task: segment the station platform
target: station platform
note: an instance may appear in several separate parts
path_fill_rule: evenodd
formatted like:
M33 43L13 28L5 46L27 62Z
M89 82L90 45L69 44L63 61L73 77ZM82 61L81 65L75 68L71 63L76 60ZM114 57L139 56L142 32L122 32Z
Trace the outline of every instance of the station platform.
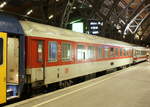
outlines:
M144 62L119 71L105 75L101 77L94 79L66 88L50 93L39 96L14 104L6 106L7 107L150 107L150 63L148 62Z

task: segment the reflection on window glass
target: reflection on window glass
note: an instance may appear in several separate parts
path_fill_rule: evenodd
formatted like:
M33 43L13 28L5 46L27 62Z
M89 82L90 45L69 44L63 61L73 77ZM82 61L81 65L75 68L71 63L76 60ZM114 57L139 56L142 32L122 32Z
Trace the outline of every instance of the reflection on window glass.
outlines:
M57 61L57 43L55 42L48 42L48 60L49 62L53 62Z
M85 58L85 53L84 46L82 45L78 45L77 48L77 59L80 60L84 60Z
M89 46L88 49L87 53L88 55L88 59L93 59L95 56L95 51L94 53L95 48L93 46Z
M62 46L62 59L63 61L67 61L71 60L71 45L68 43L63 43Z
M4 39L0 38L0 66L3 62L3 40Z
M102 54L102 47L98 47L98 58L102 58L103 57Z
M38 61L41 62L43 61L43 41L39 40L38 43Z

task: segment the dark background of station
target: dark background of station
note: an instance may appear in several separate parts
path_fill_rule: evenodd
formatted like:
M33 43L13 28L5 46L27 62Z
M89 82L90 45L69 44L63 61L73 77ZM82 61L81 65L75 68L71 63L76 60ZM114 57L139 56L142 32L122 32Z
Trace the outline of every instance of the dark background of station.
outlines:
M148 17L141 23L139 28L138 29L135 33L130 33L128 30L126 34L124 34L125 29L135 16L139 14L142 9L144 9L145 6L150 5L150 0L0 0L0 4L4 3L2 2L7 2L6 6L2 8L0 8L0 12L9 14L17 16L19 19L24 20L29 20L38 22L55 26L65 28L71 29L71 25L70 23L74 21L79 20L84 23L84 32L91 32L90 26L89 25L90 21L99 21L103 23L103 25L98 27L99 33L96 35L100 36L114 39L123 41L140 45L148 47L150 46L150 6L142 16L144 16L144 14L148 14ZM33 12L29 15L27 15L27 12L31 10L33 10ZM52 14L53 18L49 18ZM120 22L123 20L124 24ZM119 25L119 28L115 27Z

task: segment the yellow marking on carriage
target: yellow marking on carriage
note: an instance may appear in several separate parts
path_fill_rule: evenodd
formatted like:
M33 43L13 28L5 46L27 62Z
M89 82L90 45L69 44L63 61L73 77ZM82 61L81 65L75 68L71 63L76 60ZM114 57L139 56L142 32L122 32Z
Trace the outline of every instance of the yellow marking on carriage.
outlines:
M3 45L2 47L3 49L3 53L2 56L3 54L2 58L3 58L1 65L0 63L0 104L7 102L6 101L6 48L7 42L6 44L7 38L7 34L5 33L0 32L0 39L2 39L3 43L2 41Z

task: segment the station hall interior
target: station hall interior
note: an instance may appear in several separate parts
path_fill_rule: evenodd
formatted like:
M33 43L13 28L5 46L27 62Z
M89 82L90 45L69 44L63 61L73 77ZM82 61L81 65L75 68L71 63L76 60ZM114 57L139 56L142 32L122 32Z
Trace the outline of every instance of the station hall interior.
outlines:
M11 107L61 107L101 107L150 107L148 99L150 96L150 87L148 86L150 73L150 0L0 0L0 106Z
M1 0L0 3L1 3L0 7L2 13L9 13L15 15L20 18L23 19L31 20L42 23L72 30L73 29L72 27L74 23L81 23L82 27L83 30L79 31L80 32L96 35L128 42L131 43L139 44L144 46L148 44L149 46L149 29L150 31L149 24L149 0ZM90 25L90 22L94 22L98 24L94 26Z

